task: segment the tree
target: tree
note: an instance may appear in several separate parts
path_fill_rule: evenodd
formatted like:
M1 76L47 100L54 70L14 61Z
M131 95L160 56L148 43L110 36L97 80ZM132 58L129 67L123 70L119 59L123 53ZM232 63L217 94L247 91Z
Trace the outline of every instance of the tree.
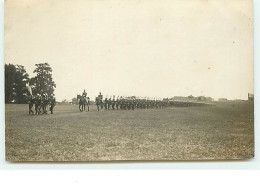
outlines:
M26 87L26 83L30 82L29 81L29 75L27 74L25 69L24 66L18 65L16 65L16 75L17 81L16 92L17 90L16 98L16 102L19 103L26 103L26 97L25 95L27 92L28 91Z
M72 104L78 104L78 102L77 98L72 98Z
M5 102L8 103L12 102L21 103L26 103L26 98L25 94L27 91L25 87L29 80L29 76L26 71L24 67L24 66L21 65L5 64Z
M30 84L32 86L33 92L34 94L39 93L41 94L46 93L47 93L49 97L54 91L56 87L56 85L52 77L52 70L49 64L47 63L38 63L40 64L35 64L36 68L33 72L37 74L36 75L35 77L31 79Z

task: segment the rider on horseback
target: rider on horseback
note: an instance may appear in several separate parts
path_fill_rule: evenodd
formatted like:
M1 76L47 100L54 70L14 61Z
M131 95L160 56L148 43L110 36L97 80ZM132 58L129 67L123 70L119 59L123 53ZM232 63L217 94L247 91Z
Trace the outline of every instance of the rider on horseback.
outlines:
M86 101L87 93L85 90L85 88L82 94L82 96Z

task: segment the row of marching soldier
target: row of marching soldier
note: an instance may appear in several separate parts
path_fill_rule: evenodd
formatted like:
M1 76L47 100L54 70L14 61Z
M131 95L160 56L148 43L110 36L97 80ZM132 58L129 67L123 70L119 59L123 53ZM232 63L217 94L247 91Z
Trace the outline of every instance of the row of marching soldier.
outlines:
M104 110L120 110L118 109L125 110L145 109L155 109L164 108L168 105L168 101L167 99L159 100L144 98L128 97L118 96L116 100L114 95L113 98L105 98L103 101L103 95L100 93L96 98L96 103L98 112L100 110L106 109Z

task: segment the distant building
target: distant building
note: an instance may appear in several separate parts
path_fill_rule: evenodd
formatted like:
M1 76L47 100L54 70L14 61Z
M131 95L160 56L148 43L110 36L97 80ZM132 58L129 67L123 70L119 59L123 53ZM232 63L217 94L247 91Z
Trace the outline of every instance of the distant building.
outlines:
M173 100L178 101L189 101L189 98L188 97L180 96L175 96L174 95Z
M228 101L228 99L226 98L219 98L218 101Z
M197 101L213 101L213 98L209 97L202 96L196 97L195 97L191 95L187 97L183 96L175 96L170 100L179 101L190 101L188 102Z
M199 101L213 101L213 98L210 97L200 96L198 98Z
M254 101L254 94L252 94L248 93L248 101Z

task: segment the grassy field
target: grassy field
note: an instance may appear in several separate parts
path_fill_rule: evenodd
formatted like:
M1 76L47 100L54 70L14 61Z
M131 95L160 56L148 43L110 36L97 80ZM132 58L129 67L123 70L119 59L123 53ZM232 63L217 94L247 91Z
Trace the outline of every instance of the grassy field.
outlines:
M41 115L28 115L28 105L22 105L6 104L6 160L11 161L92 161L115 160L171 160L214 159L235 159L252 158L254 155L254 125L253 102L240 102L218 103L215 106L209 107L193 107L139 110L129 111L121 110L97 112L94 106L90 107L90 112L79 112L77 105L57 105L55 108L55 114Z

